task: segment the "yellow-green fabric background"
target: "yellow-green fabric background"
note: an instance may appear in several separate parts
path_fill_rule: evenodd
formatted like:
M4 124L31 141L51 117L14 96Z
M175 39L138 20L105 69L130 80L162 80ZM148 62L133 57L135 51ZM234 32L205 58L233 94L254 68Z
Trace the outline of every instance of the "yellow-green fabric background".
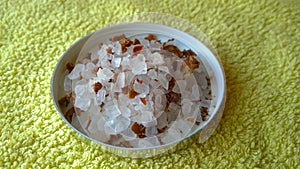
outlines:
M300 89L300 4L298 0L264 0L260 1L236 0L183 1L179 0L165 1L161 0L145 1L140 0L106 1L75 0L71 1L52 1L40 0L26 1L9 0L0 2L0 115L0 168L160 168L300 168L300 137L299 133ZM77 40L93 31L109 25L117 19L141 12L157 12L169 14L183 18L194 24L207 35L219 54L224 67L227 81L227 100L223 118L216 131L210 139L203 144L198 144L195 136L178 145L176 152L147 159L137 159L125 158L104 152L97 145L82 138L66 125L54 108L50 93L50 79L56 63L64 51Z

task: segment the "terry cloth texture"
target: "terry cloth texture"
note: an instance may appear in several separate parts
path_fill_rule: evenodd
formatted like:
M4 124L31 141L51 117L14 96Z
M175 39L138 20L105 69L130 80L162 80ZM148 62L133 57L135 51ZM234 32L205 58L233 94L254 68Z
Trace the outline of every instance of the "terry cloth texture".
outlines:
M121 1L96 1L90 0L58 1L33 0L29 1L6 0L0 2L0 87L0 168L160 168L300 168L299 125L300 91L300 3L296 0L264 0L260 1L238 0L184 1L180 0L164 1L160 0L146 1L137 0ZM208 141L199 145L195 136L179 144L175 152L147 159L134 159L121 157L100 150L99 146L81 137L64 123L54 108L50 93L50 79L56 63L64 51L77 40L95 30L100 29L111 24L115 18L120 18L140 12L159 12L181 17L194 24L207 35L220 56L225 71L227 82L227 101L223 117L216 131Z

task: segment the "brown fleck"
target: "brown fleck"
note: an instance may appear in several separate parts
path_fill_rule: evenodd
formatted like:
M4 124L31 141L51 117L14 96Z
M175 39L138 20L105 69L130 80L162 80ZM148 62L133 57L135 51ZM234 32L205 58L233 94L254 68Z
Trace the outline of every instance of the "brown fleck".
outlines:
M134 86L132 85L133 86L129 89L128 93L128 97L131 99L135 98L135 95L136 97L139 93L135 91L134 90Z
M186 120L192 123L195 123L195 119L191 117Z
M64 115L68 122L71 123L73 115L75 112L75 111L74 107L70 108L65 114L66 115Z
M197 68L199 68L199 64L201 64L193 57L195 56L189 55L188 55L184 61L186 65L190 68L191 71L193 71Z
M201 116L203 121L206 121L206 117L208 114L208 108L204 107L201 107L200 111L201 109Z
M199 126L201 124L199 123L201 122L197 121L194 123Z
M108 97L109 95L109 93L107 93L106 92L105 97Z
M143 50L143 46L139 45L135 46L134 45L133 52L134 54L138 54L139 53Z
M103 45L103 43L101 42L98 44L98 48L101 49Z
M153 40L155 40L156 42L157 38L155 35L151 34L148 35L148 36L143 39L150 41L149 42Z
M140 138L142 138L146 137L145 132L145 126L141 125L143 124L139 124L136 122L132 124L134 125L131 126L131 130L136 134L138 134L136 135Z
M102 88L102 84L100 82L96 82L93 86L93 88L96 94L97 94L98 91Z
M116 36L115 36L109 39L109 40L113 42L118 41L126 37L125 36L124 34Z
M140 98L141 102L145 105L146 105L146 99L144 98Z
M120 147L133 148L133 147L130 143L130 142L125 140L121 140L119 145Z
M96 74L99 70L99 69L103 69L102 66L98 66L100 67L95 67L92 71L92 73Z
M59 98L58 102L60 105L64 105L66 108L68 106L70 102L70 98L72 97L72 93L69 93L65 95L60 99Z
M74 68L75 67L73 63L68 62L66 65L66 69L68 70L69 74Z
M171 101L175 102L179 101L181 96L181 94L176 93L172 91L168 93L167 92L166 97L168 102L173 102Z
M128 89L127 85L126 87L121 88L121 90L123 94L127 94L129 89Z
M91 123L91 119L89 115L88 118L88 122L85 128L87 131Z
M75 112L79 117L83 111L84 110L78 109L80 108L75 107Z
M158 133L162 133L165 132L166 128L167 130L167 126L166 126L162 128L161 129L157 128Z
M124 37L125 38L120 39L119 42L122 48L122 53L125 53L127 51L127 47L129 47L133 42L131 40Z
M172 91L173 87L174 88L176 81L173 77L172 78L169 82L169 85L168 90Z
M133 45L141 44L139 40L138 39L134 39L133 41Z
M209 77L205 77L207 81L207 85L210 86L211 86L210 78Z
M100 105L101 110L104 106L105 104L103 101Z
M165 42L162 46L162 49L165 50L169 51L170 52L175 54L176 56L181 57L183 56L183 54L179 49L179 48L174 45L170 44L165 44Z
M185 50L185 48L182 52L184 56L196 56L196 55L191 49Z
M113 52L112 53L112 48L110 47L109 46L106 50L106 51L108 54L112 54Z
M141 84L143 83L143 81L137 78L136 81Z

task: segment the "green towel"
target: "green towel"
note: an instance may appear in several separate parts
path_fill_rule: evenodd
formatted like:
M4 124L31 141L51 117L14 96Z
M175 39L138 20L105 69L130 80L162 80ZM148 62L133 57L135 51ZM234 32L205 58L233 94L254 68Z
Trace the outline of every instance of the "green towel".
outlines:
M300 87L300 3L296 0L264 0L260 1L238 0L184 1L180 0L164 1L160 0L148 1L137 0L111 1L76 0L72 1L50 1L42 0L24 1L9 0L0 2L0 124L0 168L136 168L300 168L300 139L299 135ZM120 18L142 12L159 12L181 17L196 25L203 32L207 35L220 56L225 71L227 82L227 101L223 117L216 131L210 139L202 144L198 144L195 136L178 145L175 152L145 159L136 159L126 158L102 151L97 144L91 142L81 137L64 123L54 108L50 93L50 79L55 65L64 51L77 40L95 30L100 29L111 24Z

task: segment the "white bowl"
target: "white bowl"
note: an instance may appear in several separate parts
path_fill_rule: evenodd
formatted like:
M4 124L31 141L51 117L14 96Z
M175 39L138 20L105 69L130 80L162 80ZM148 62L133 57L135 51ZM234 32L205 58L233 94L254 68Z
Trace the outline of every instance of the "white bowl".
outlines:
M211 135L221 119L226 99L226 88L224 71L215 53L203 43L194 37L177 29L163 25L147 23L130 23L126 24L119 24L104 28L94 33L88 35L79 40L68 49L62 56L58 62L54 70L51 81L51 93L53 102L59 114L66 124L70 126L74 130L81 135L99 144L103 150L107 150L118 155L123 156L137 158L142 158L149 157L163 153L169 150L181 141L199 132L200 132L199 142L203 142ZM59 99L66 94L64 91L64 78L67 73L65 66L67 62L75 63L80 52L87 52L93 50L101 41L104 42L111 37L125 33L126 36L133 36L139 34L156 34L174 38L186 47L197 53L199 58L204 65L211 81L211 89L213 96L211 107L209 108L210 116L208 120L200 125L193 128L191 132L185 137L168 144L147 148L127 148L109 145L91 138L78 126L74 126L66 120L65 115L66 109L58 103ZM85 51L82 51L83 47Z

